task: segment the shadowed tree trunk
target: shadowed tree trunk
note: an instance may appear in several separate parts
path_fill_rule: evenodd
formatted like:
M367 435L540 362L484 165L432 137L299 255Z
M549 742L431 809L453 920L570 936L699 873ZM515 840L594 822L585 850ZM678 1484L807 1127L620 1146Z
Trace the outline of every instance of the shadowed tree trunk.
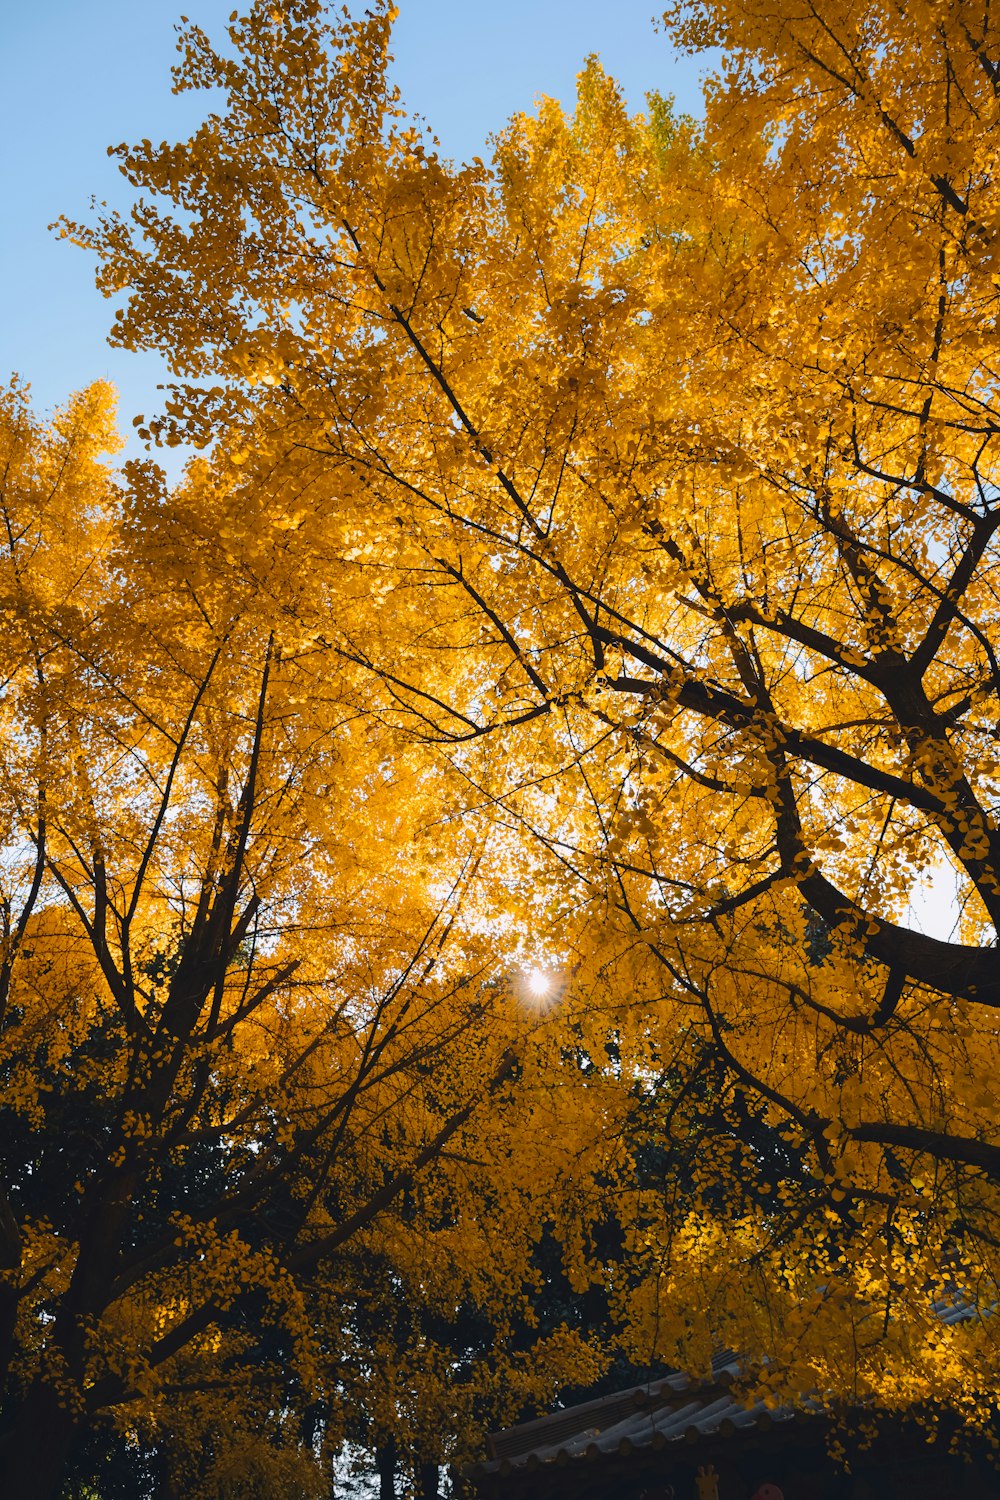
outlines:
M395 1477L397 1457L395 1440L391 1438L377 1448L375 1458L377 1471L379 1475L379 1500L395 1500Z
M61 1493L65 1467L71 1456L77 1435L75 1421L67 1406L60 1403L57 1392L48 1384L36 1383L24 1397L15 1430L7 1433L0 1446L0 1493L4 1500L56 1500Z
M420 1500L439 1500L439 1465L435 1462L430 1461L419 1464L419 1490Z

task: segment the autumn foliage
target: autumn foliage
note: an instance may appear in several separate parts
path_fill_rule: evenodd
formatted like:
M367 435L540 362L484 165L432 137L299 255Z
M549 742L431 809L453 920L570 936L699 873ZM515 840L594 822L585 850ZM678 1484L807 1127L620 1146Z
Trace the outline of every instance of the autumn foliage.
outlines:
M499 135L490 162L449 163L407 117L385 78L393 13L384 5L354 21L293 0L252 6L217 46L194 25L181 31L177 87L214 89L215 108L189 142L117 148L136 207L64 231L97 253L120 344L165 351L176 381L141 435L202 450L171 492L153 462L110 474L108 396L96 388L45 429L13 390L4 404L3 994L4 1107L14 1141L3 1218L10 1494L26 1494L34 1433L54 1431L48 1494L94 1425L151 1446L186 1493L314 1484L363 1408L429 1458L432 1429L467 1452L478 1419L594 1377L615 1347L640 1365L703 1364L719 1344L746 1350L753 1379L783 1395L953 1409L972 1432L994 1409L1000 1230L998 700L997 284L1000 37L989 13L963 3L678 4L665 21L681 45L724 49L698 126L657 97L632 115L595 59L582 71L574 114L546 100ZM545 1242L574 1292L602 1289L605 1329L532 1326ZM491 1350L457 1392L453 1349L414 1309L452 1317L461 1305L489 1321ZM956 891L951 937L920 931L913 898L928 875ZM552 1005L532 1008L517 977L531 963L552 971ZM977 1315L946 1327L931 1304L958 1297ZM235 1478L248 1452L267 1479Z

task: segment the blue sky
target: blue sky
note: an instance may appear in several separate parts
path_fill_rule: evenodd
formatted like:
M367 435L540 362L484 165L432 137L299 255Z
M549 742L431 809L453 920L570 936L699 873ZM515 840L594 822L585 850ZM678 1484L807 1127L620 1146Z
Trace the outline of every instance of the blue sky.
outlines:
M111 378L120 388L122 425L128 430L133 413L156 409L160 360L108 348L109 307L93 288L91 260L46 227L62 213L84 218L92 195L123 206L128 191L106 154L107 145L124 140L178 138L195 124L204 100L169 93L175 22L182 10L220 36L234 0L37 0L9 7L5 16L7 62L0 111L0 188L4 225L0 241L0 381L15 371L31 383L36 404L47 410L93 378ZM652 24L657 0L508 0L500 6L469 0L401 0L394 42L396 76L410 107L423 115L450 155L482 154L487 136L541 93L571 100L575 75L587 53L598 52L637 109L650 89L674 94L679 107L700 113L699 64L676 56Z

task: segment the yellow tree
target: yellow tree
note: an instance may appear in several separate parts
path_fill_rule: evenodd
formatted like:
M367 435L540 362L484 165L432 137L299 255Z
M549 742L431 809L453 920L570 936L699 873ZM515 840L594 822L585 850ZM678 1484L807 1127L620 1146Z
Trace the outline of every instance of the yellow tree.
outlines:
M639 1346L664 1353L684 1334L680 1306L712 1304L698 1332L703 1346L723 1331L783 1360L790 1384L905 1401L929 1391L984 1409L996 1366L989 1327L946 1333L929 1312L933 1291L995 1300L1000 1131L997 1110L997 661L996 169L999 36L991 16L962 4L682 5L668 18L684 44L726 49L702 132L658 102L634 119L595 61L585 69L573 118L549 101L500 136L492 164L450 165L406 119L384 76L392 12L332 20L314 0L251 5L218 51L196 27L182 32L178 87L219 89L222 103L187 143L118 148L123 174L145 195L131 216L67 231L99 252L120 343L165 349L178 378L165 411L143 429L162 440L195 439L270 479L269 508L244 545L279 535L298 574L337 579L360 613L282 586L290 615L377 678L381 712L448 760L450 795L507 830L515 901L526 921L554 923L607 999L594 1012L641 1084L653 1059L673 1058L683 1074L679 1117L705 1099L696 1078L710 1066L720 1127L693 1170L687 1201L622 1197L622 1212L650 1231L638 1283L623 1290ZM956 929L949 939L921 932L909 907L922 878L943 866L957 881ZM785 1141L734 1222L712 1210L761 1159L746 1114ZM549 886L516 875L519 834L551 851L558 876Z
M164 1481L183 1494L326 1492L330 1458L352 1421L352 1358L367 1258L387 1264L445 1306L464 1297L502 1324L509 1285L521 1281L533 1246L531 1178L503 1185L517 1119L511 1078L528 1064L533 1017L495 974L510 958L507 932L486 925L502 871L475 829L447 818L432 777L366 709L353 662L301 625L287 595L287 558L247 539L258 494L229 462L197 463L172 496L154 466L138 466L119 484L99 457L116 446L110 391L95 386L45 425L16 388L4 395L0 418L4 644L0 1034L3 1494L37 1497L59 1494L66 1471L97 1477L112 1434L157 1456ZM512 1393L550 1389L554 1357L542 1341ZM587 1361L586 1341L558 1335L552 1348ZM496 1252L493 1193L504 1204L505 1254Z

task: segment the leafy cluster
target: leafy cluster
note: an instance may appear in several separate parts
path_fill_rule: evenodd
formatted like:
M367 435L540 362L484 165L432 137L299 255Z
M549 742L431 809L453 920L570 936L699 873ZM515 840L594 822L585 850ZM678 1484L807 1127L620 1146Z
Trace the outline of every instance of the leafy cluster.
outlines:
M442 1407L453 1412L447 1453L465 1451L475 1426L599 1377L608 1360L703 1367L721 1345L742 1349L771 1395L903 1409L934 1399L972 1430L993 1421L1000 1236L1000 1002L998 316L1000 37L990 11L959 0L677 3L664 20L681 46L723 49L703 124L674 116L663 97L633 116L595 58L582 71L574 114L547 100L498 135L490 162L450 163L407 117L386 78L392 8L332 15L316 0L255 0L217 46L195 25L181 30L176 87L212 90L216 108L188 141L116 148L136 206L64 231L96 252L118 343L165 352L174 375L162 413L136 422L142 437L201 450L170 493L152 462L109 475L107 396L96 389L43 429L12 390L4 407L2 1077L11 1151L2 1210L10 1493L26 1493L31 1434L51 1430L52 1494L80 1438L102 1422L203 1493L309 1488L343 1438L439 1461ZM913 900L931 876L957 890L951 937L920 931ZM549 969L553 1005L533 1009L515 976L528 963ZM932 1306L958 1297L975 1316L943 1325Z

